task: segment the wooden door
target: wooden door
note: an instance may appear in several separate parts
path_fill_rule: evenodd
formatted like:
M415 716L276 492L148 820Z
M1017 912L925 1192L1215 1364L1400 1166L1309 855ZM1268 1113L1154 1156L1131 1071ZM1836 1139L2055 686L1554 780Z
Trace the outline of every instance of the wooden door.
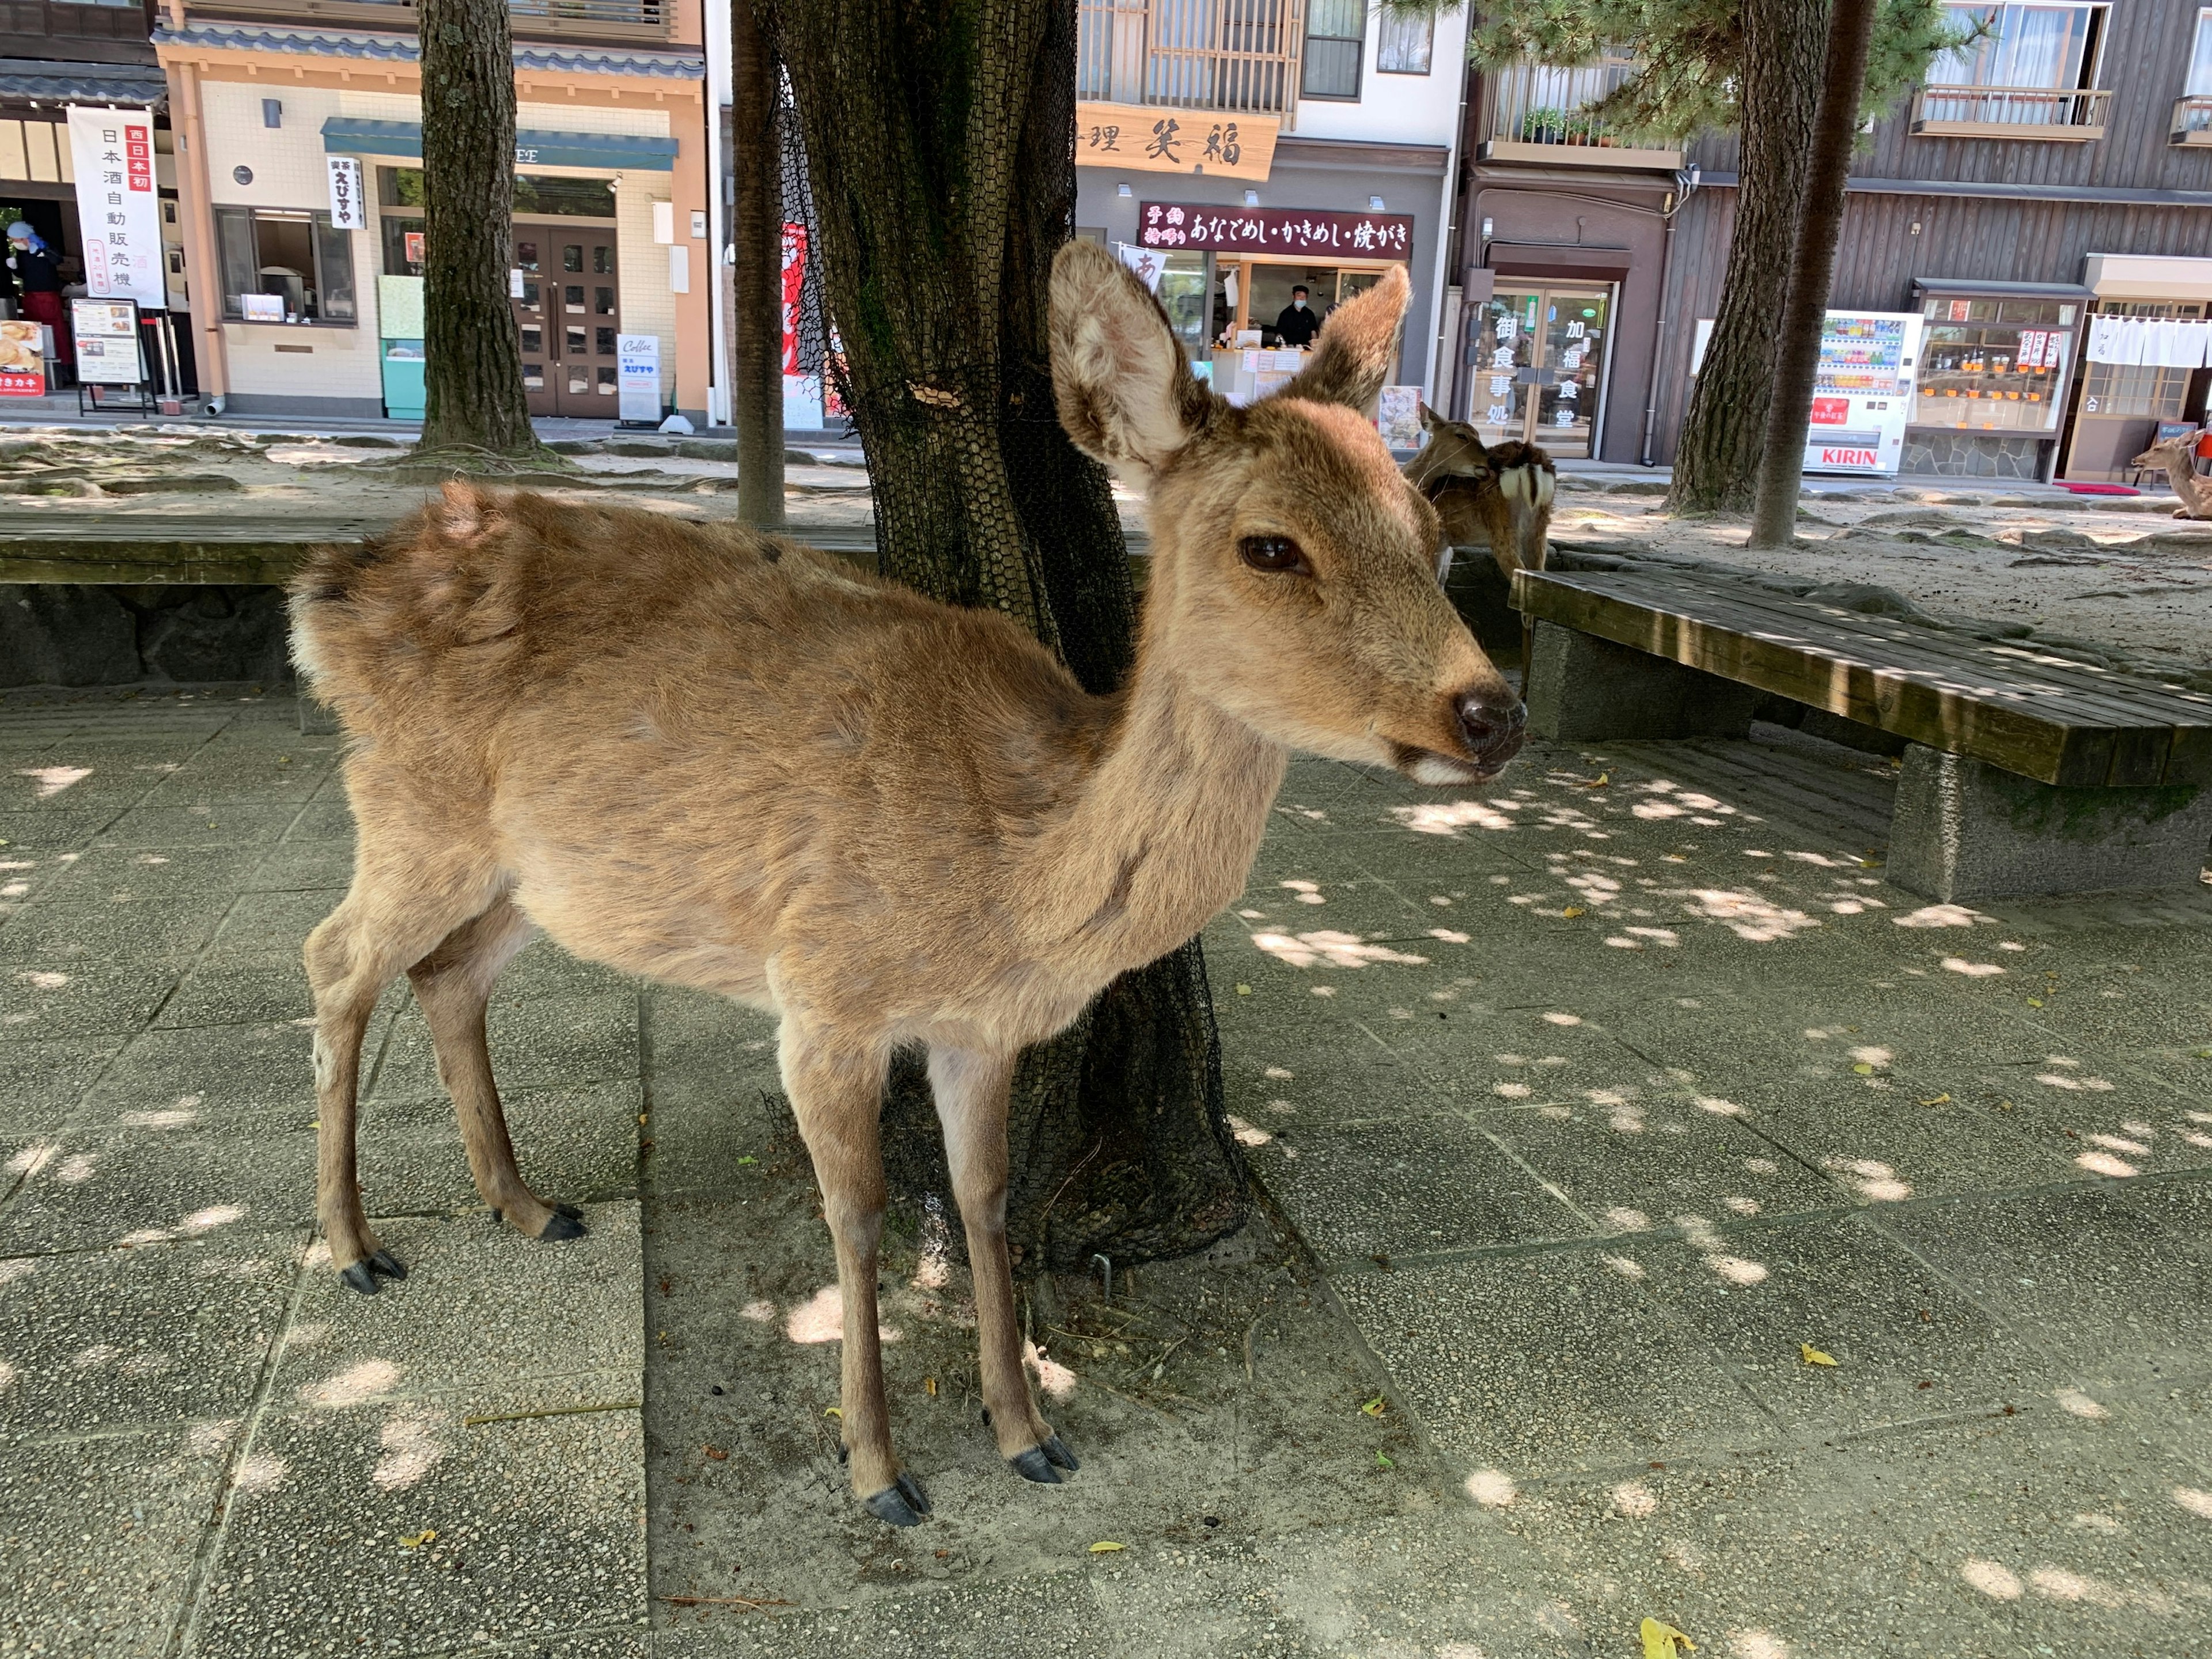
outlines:
M532 415L615 420L618 400L617 337L621 327L615 229L612 226L540 222L517 222L514 228L514 266L520 273L520 295L510 299L518 323L525 388Z

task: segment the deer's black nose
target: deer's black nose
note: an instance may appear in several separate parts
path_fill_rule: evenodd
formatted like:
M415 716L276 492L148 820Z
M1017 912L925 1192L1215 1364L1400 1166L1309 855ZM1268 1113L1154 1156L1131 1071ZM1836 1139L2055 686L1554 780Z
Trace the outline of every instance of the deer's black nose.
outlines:
M1518 702L1505 703L1487 700L1480 694L1469 694L1458 700L1457 711L1460 725L1469 750L1487 763L1501 763L1517 751L1522 740L1526 720L1526 706Z

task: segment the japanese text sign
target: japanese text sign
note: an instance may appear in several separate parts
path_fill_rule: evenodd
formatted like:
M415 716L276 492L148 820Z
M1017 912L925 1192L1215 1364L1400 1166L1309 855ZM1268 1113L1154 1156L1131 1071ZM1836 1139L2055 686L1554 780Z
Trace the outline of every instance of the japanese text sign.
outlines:
M27 319L0 319L0 396L35 397L46 395L47 389L42 349L44 324Z
M87 289L94 297L133 300L151 309L167 306L154 155L154 125L150 112L140 109L70 107L68 114Z
M1081 102L1078 103L1076 159L1079 166L1204 175L1259 181L1268 179L1279 126L1277 118L1156 106Z
M1138 242L1145 247L1209 249L1222 252L1334 255L1339 258L1405 260L1412 254L1414 221L1410 216L1310 210L1237 207L1144 202L1139 208Z
M334 228L350 231L367 229L368 224L363 200L362 175L359 161L351 156L326 156L331 216Z
M663 414L659 337L653 334L623 334L617 337L618 374L618 418L626 422L659 424Z

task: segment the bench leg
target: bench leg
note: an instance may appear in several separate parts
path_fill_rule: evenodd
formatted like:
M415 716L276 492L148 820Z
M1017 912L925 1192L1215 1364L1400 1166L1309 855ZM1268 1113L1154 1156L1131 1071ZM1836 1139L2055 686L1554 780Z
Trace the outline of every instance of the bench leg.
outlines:
M2146 787L2063 787L2043 784L1978 761L1912 744L1905 752L1899 783L1886 875L1907 891L1941 902L2099 890L2191 887L2197 884L2212 843L2212 787L2191 785Z
M1562 742L1745 736L1761 695L1757 690L1549 622L1536 621L1525 682L1530 735Z

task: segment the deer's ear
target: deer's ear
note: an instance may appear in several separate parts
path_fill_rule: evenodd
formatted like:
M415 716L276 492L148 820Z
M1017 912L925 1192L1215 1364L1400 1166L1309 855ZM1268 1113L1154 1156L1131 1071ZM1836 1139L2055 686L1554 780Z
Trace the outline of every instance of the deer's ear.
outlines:
M1410 295L1410 283L1404 265L1393 265L1379 283L1339 307L1323 325L1312 360L1275 395L1345 404L1373 416L1395 357L1398 337Z
M1063 246L1054 259L1050 288L1051 365L1059 419L1073 441L1085 452L1140 483L1207 425L1221 404L1194 376L1158 300L1116 258L1095 243L1078 239Z

